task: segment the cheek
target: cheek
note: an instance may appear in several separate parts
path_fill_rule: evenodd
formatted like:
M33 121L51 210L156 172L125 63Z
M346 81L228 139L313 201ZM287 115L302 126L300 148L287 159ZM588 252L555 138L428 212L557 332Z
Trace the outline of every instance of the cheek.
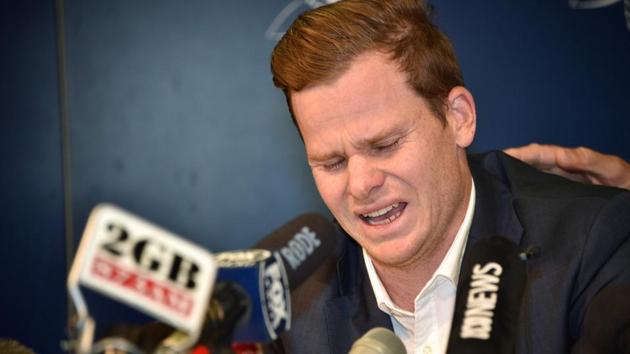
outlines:
M340 178L333 176L329 176L321 173L313 172L313 175L316 186L321 197L329 209L334 212L339 208L341 203L343 199L343 195L344 187L342 183Z
M443 166L443 157L431 148L419 148L417 145L415 149L411 149L393 163L388 165L388 174L393 177L392 181L398 181L403 187L405 191L405 196L411 201L415 199L420 202L425 208L428 202L438 197L441 192L441 184L445 182L449 176L445 172Z
M414 146L404 151L388 164L388 172L409 183L414 185L426 178L426 176L432 172L436 163L436 158L432 155L428 149L422 149L416 146Z

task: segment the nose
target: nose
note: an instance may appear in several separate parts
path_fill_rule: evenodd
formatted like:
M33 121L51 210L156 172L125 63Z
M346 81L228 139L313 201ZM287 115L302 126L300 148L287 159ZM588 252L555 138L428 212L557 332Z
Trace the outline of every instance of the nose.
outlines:
M368 159L361 156L353 156L348 161L348 191L356 200L364 200L370 198L383 184L385 179L385 175L381 169Z

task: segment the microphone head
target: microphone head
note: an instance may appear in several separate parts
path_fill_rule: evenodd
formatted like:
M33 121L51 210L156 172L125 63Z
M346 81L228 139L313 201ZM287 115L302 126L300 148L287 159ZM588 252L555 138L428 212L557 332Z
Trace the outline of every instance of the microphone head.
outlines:
M269 250L282 260L288 277L289 286L291 290L295 289L307 279L324 261L328 257L332 255L340 236L334 224L328 219L321 215L314 213L308 213L297 217L275 231L257 243L253 248Z
M515 349L515 338L521 304L526 282L525 262L521 260L517 247L514 243L503 237L494 236L480 240L474 244L464 258L457 293L451 331L447 353L453 354L472 353L513 353Z
M382 327L376 327L369 331L356 341L355 341L350 350L349 354L405 354L407 353L404 345L400 339L390 330Z
M285 270L281 261L268 250L253 249L249 250L223 252L216 254L216 261L219 268L216 289L212 300L219 301L225 315L230 315L238 313L238 322L233 324L219 323L220 327L228 324L228 328L234 325L233 340L241 342L268 342L276 339L278 334L290 329L291 312L289 287ZM239 288L244 296L237 296L233 294L223 295L227 291L233 292ZM240 297L244 298L240 301L231 301Z

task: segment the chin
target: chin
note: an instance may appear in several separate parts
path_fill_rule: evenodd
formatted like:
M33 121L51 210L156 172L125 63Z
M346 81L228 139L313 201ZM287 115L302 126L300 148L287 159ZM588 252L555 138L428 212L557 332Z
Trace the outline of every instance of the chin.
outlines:
M411 263L417 253L403 248L404 249L399 249L395 252L391 252L391 250L383 249L377 249L376 252L368 252L371 258L376 262L383 265L392 267L401 266Z
M373 262L378 264L384 266L392 268L402 267L409 263L410 258L408 257L398 257L390 255L387 257L375 257L371 256Z

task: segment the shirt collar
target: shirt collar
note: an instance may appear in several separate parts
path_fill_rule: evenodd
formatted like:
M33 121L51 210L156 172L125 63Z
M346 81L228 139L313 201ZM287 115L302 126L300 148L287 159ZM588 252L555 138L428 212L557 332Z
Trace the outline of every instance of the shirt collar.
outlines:
M473 217L475 206L475 188L474 181L472 181L469 202L465 216L455 237L445 256L431 278L417 296L416 301L428 289L432 287L436 280L441 278L450 281L455 287L457 284L465 247ZM373 289L378 307L383 311L391 315L393 311L401 313L408 313L394 304L383 285L374 267L370 257L364 248L362 248L367 272Z

